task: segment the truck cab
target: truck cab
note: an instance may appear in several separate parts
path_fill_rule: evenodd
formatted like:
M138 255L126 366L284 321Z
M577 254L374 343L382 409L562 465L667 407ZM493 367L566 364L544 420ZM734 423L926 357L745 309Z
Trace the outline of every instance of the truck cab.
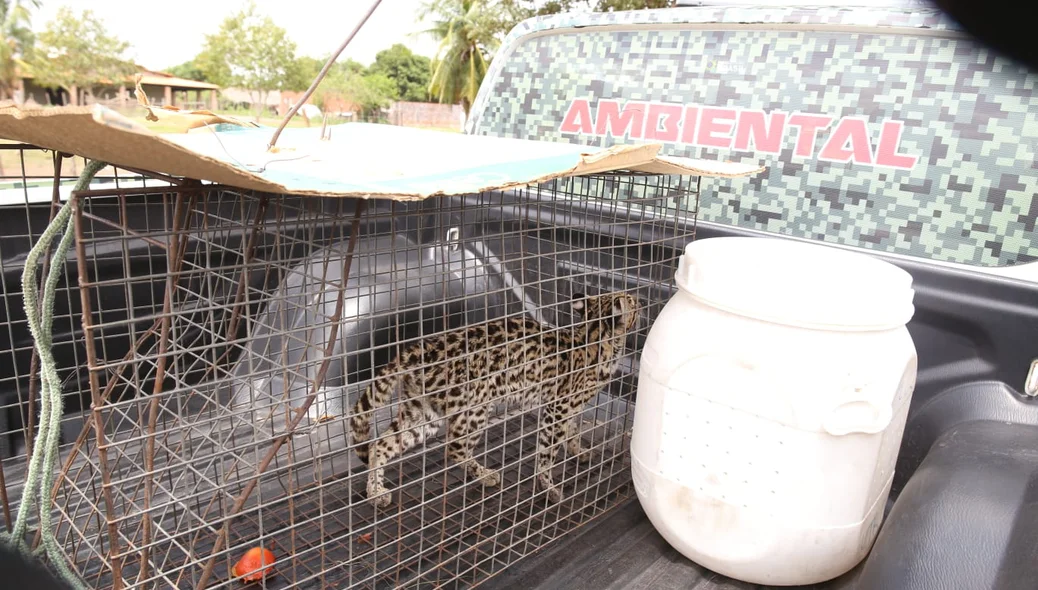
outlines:
M1034 97L1038 74L971 39L955 23L925 2L866 0L834 5L772 1L683 1L674 9L557 15L526 20L510 31L495 56L467 120L465 133L599 146L659 141L668 155L746 162L767 166L765 173L744 179L700 180L698 200L682 200L699 239L720 236L764 236L865 253L897 265L912 274L915 312L908 327L918 354L919 370L882 525L869 554L855 569L816 588L972 590L1034 588L1038 570L1038 302L1038 101ZM562 526L545 527L533 542L527 528L510 529L517 547L532 548L551 537L555 541L519 559L516 549L481 587L547 589L727 589L756 587L719 575L683 557L656 532L628 484L617 486L627 497L602 514L587 509ZM24 480L25 433L33 431L32 342L21 305L21 275L26 256L68 186L52 188L53 178L75 179L79 161L51 175L51 155L31 146L0 143L0 164L21 165L8 201L0 201L0 299L0 462L13 498ZM54 353L66 393L62 444L75 440L90 409L78 289L62 286L56 304ZM161 305L161 284L131 291L112 279L105 294L107 307ZM128 223L143 230L163 226L164 204L156 196L135 200ZM634 226L639 220L615 218L568 232L570 243L611 243L610 225ZM162 275L166 257L151 255L143 239L126 239L125 249L142 274ZM133 329L118 317L107 318L123 326L105 339L105 356L122 358ZM412 242L443 247L430 228L415 224ZM121 278L122 260L114 257L96 280ZM503 258L521 261L529 247L515 240ZM248 279L256 293L276 287L259 274ZM240 247L243 233L228 232L212 239ZM145 180L122 177L120 188L141 188ZM503 264L487 254L488 276ZM534 268L538 283L553 272ZM490 523L500 532L509 526L504 520Z
M1038 509L1034 501L1038 469L1038 260L1038 100L1034 95L1038 73L997 54L964 33L956 23L925 2L858 1L846 4L683 1L675 9L555 15L528 20L513 28L497 52L466 122L466 133L604 146L639 141L663 142L665 154L763 164L768 171L753 178L702 184L697 213L697 236L769 236L868 253L910 271L915 289L915 315L908 327L918 352L919 372L883 525L869 556L853 571L822 586L834 588L992 589L1033 587L1037 574ZM655 532L633 496L626 504L492 579L491 588L749 588L686 560Z

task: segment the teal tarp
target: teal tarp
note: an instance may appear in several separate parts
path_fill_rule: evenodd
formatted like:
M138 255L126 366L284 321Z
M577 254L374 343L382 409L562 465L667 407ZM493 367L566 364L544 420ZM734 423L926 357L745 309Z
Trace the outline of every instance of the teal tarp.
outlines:
M569 144L488 137L375 124L349 123L327 127L325 140L320 126L285 129L273 150L267 150L273 129L220 123L212 114L156 113L177 119L188 132L159 134L145 126L102 106L38 109L0 108L0 136L128 167L273 192L317 195L374 197L410 200L445 194L462 194L544 181L552 178L625 169L655 173L729 177L745 176L762 172L763 166L659 156L662 144L632 142L603 149Z

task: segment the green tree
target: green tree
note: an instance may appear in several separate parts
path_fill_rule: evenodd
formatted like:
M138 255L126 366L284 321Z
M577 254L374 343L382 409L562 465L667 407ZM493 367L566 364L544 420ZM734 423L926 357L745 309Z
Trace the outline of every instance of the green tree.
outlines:
M232 77L230 65L218 44L224 41L222 38L212 39L216 36L207 36L207 40L199 54L193 60L196 67L198 67L203 77L211 83L226 87L232 85Z
M291 67L285 85L286 90L301 91L305 91L312 83L322 68L326 60L322 60L308 56L301 56L296 58Z
M622 11L648 9L657 9L673 7L677 4L675 0L598 0L594 11L605 12Z
M665 8L676 6L675 0L549 0L545 1L533 0L501 0L517 16L516 23L520 20L534 16L555 14L574 11L586 11L607 12L633 10Z
M360 76L354 75L350 78L352 83L347 89L347 97L362 108L363 114L366 118L377 118L380 114L381 109L389 107L394 101L399 99L397 82L382 73L368 73Z
M334 72L330 72L322 81L311 97L311 102L319 107L322 111L327 112L331 110L331 101L337 96L341 96L341 86L339 83L339 77Z
M295 43L289 39L286 31L275 24L269 16L262 16L256 10L255 3L250 1L243 10L226 18L222 23L218 32L207 36L203 48L196 61L205 76L214 83L224 86L240 87L250 92L254 102L259 105L257 120L271 91L288 89L295 66Z
M362 66L358 71L357 62L349 60L341 64L337 63L322 82L313 96L313 102L324 111L330 111L334 99L340 99L356 105L360 108L362 117L366 119L377 118L380 110L389 106L398 98L396 82L383 74L378 73L364 72Z
M393 81L396 86L398 99L405 101L425 102L429 100L429 85L431 74L431 60L424 56L418 55L402 44L398 44L377 53L374 62L368 70L373 74L381 74Z
M400 100L398 83L384 74L375 73L366 74L360 77L358 85L354 91L353 100L364 110L364 114L369 117L378 114L381 109L388 108L395 101Z
M205 82L209 82L200 66L197 64L195 59L193 59L167 69L166 72L174 76L186 79Z
M362 64L348 57L345 61L333 64L333 71L339 70L344 73L359 74L364 74L368 69Z
M31 51L34 38L31 28L30 17L30 8L40 8L39 0L29 0L28 4L17 0L0 0L0 23L3 39L0 45L0 99L8 99L13 98L13 92L18 80L19 69L27 69L26 56Z
M103 22L87 9L78 17L66 6L59 9L55 17L39 35L30 64L36 82L43 87L61 88L69 91L74 105L78 103L78 89L82 89L91 98L99 87L125 83L128 76L135 72L136 68L125 56L130 44L108 33Z
M437 56L432 62L432 73L429 89L431 95L440 103L461 104L467 116L472 103L489 66L490 60L500 41L498 35L505 25L513 16L502 4L485 0L433 0L424 5L421 18L433 17L433 27L425 32L440 40Z
M362 76L367 70L363 64L351 59L347 59L333 64L328 73L322 81L311 98L312 102L323 110L327 110L325 104L331 97L338 96L342 98L350 76ZM304 91L313 81L330 56L320 59L305 57L297 60L296 69L292 76L299 78L292 83ZM313 59L313 63L308 62Z

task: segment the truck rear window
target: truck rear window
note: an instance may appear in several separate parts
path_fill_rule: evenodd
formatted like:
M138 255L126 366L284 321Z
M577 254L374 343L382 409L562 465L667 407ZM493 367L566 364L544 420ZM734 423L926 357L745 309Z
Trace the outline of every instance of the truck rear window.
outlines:
M770 169L760 177L705 185L699 216L706 221L950 262L987 266L1013 265L1038 258L1038 241L1033 239L1038 211L1038 103L1033 97L1037 78L1021 66L998 57L979 44L945 31L856 29L812 31L792 29L748 30L744 27L700 25L621 26L555 30L527 36L498 53L495 77L484 82L488 96L469 124L473 133L598 145L648 140L665 142L665 154L765 163Z

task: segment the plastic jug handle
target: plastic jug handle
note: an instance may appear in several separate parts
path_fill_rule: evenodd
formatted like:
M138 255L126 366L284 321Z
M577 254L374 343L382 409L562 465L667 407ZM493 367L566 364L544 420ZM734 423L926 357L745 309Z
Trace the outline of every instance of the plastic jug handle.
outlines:
M831 409L823 420L822 427L829 434L835 436L842 436L850 434L876 434L886 429L892 419L892 407L888 404L880 405L869 399L853 398L847 398Z

